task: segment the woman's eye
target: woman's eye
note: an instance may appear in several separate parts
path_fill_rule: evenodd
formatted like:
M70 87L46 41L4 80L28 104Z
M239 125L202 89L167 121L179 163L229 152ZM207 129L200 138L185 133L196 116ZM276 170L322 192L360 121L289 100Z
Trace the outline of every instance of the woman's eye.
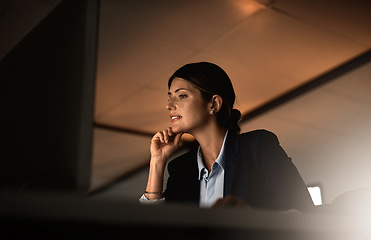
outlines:
M178 96L180 97L178 98L183 99L187 97L187 95L183 94L182 94Z

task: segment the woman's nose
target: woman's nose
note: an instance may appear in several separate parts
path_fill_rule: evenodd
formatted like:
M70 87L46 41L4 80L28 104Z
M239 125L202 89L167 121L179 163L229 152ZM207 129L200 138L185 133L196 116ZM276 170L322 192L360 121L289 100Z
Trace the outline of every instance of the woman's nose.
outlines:
M166 104L166 109L169 110L174 110L175 109L175 105L174 105L173 101L169 100L167 106Z

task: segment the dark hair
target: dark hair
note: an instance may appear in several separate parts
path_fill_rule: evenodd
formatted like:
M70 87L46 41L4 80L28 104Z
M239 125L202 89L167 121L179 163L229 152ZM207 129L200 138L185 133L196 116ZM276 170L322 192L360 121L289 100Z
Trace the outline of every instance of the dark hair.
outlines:
M177 70L170 78L168 82L168 87L169 89L174 78L181 78L189 82L199 89L205 101L209 101L213 95L219 95L223 98L222 106L216 114L219 123L224 127L235 133L239 133L241 128L237 125L241 117L241 114L239 110L233 108L235 101L235 93L230 78L224 70L215 64L207 62L200 62L198 63L193 63L187 64Z

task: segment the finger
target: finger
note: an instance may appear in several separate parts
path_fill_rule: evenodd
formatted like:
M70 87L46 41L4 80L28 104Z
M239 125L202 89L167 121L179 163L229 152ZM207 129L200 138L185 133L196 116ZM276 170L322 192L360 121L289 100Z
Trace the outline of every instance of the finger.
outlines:
M165 143L169 143L169 133L167 129L166 128L163 132L164 141Z
M175 135L175 134L170 126L168 129L169 136L171 136Z
M162 132L158 132L158 134L157 132L155 136L157 136L157 138L161 141L159 142L164 143L164 137Z

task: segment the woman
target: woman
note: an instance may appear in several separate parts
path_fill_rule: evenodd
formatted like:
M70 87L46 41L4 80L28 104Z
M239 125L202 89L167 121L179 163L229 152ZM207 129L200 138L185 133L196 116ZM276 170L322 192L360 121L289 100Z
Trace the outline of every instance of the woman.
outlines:
M233 108L235 97L233 86L227 74L217 65L206 62L186 64L176 71L170 78L168 82L168 103L166 107L169 111L171 127L156 133L152 139L150 148L151 156L148 180L145 192L139 200L143 203L153 203L161 201L174 202L196 203L203 207L231 205L248 205L254 207L284 210L293 208L303 210L310 209L313 205L305 185L294 165L280 146L277 137L272 133L264 130L260 130L239 134L240 129L238 123L241 116L240 112ZM183 133L189 133L197 140L199 147L171 161L168 166L169 175L166 191L162 193L164 171L167 162L171 155L178 149L180 140Z

